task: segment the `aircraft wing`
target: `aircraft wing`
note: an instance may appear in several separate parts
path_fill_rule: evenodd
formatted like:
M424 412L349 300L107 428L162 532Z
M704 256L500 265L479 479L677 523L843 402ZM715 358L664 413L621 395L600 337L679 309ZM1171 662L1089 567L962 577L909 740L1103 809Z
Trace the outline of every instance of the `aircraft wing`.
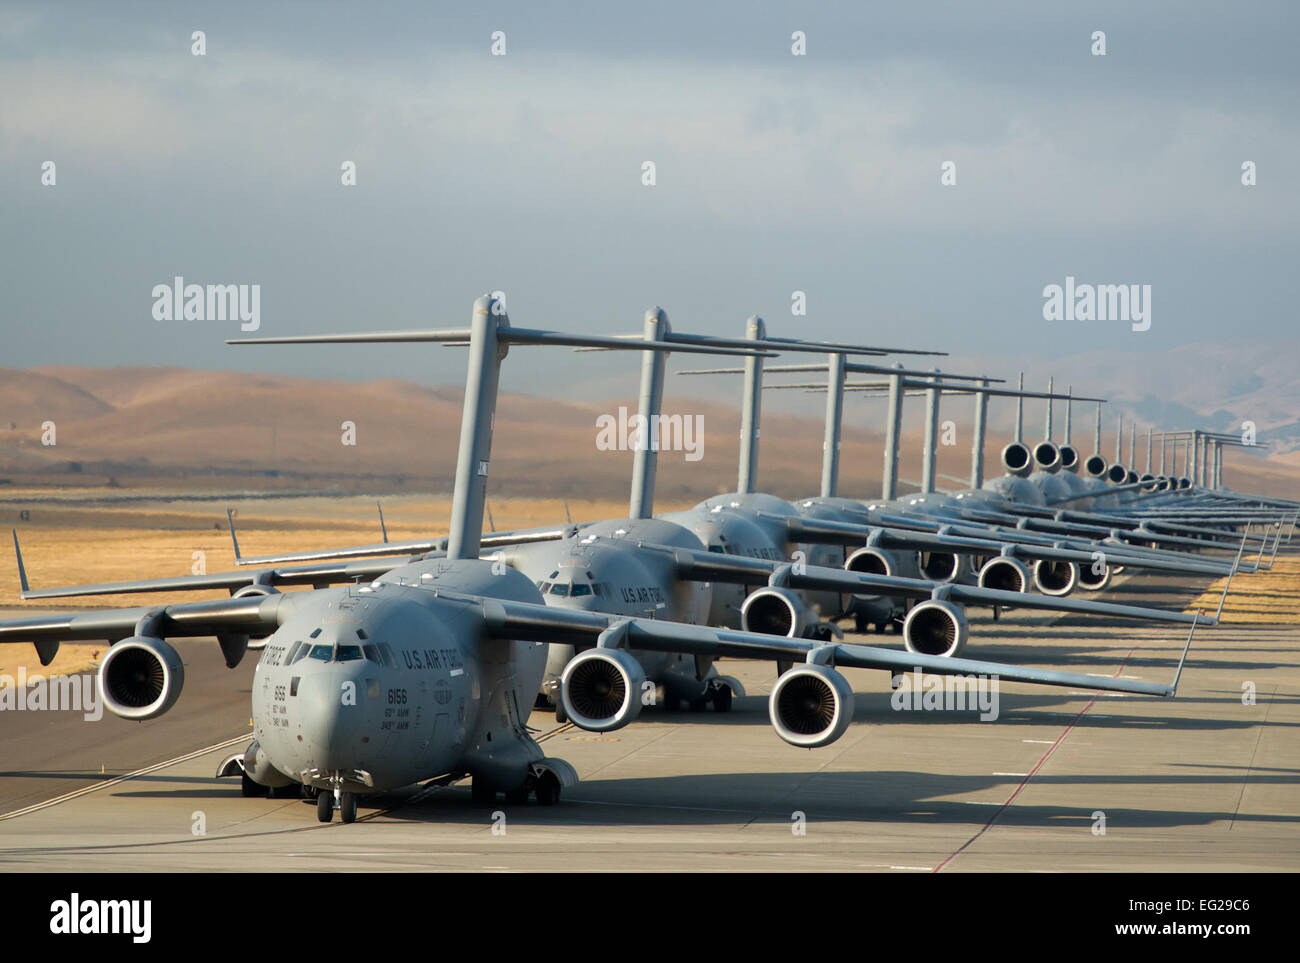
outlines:
M817 590L859 595L944 599L963 604L1066 612L1164 622L1204 625L1218 624L1213 618L1155 608L981 588L975 586L855 572L821 566L797 566L787 563L642 543L643 547L656 548L675 557L679 577L696 580L746 584L779 584L795 589Z
M387 542L304 551L255 557L236 556L237 566L260 566L333 559L425 554L446 551L447 537L430 539ZM562 539L576 531L579 526L565 526L534 530L485 533L480 537L480 546L486 548L525 544ZM395 562L388 567L393 567L401 563Z
M822 659L835 666L880 669L901 673L917 669L938 674L996 676L1001 680L1169 697L1176 693L1178 674L1171 685L1011 665L987 661L911 654L906 651L838 642L824 643L761 634L566 609L544 605L478 598L488 630L494 637L548 642L559 641L572 642L584 636L594 645L607 630L625 628L627 648L710 656L792 662Z
M320 587L363 579L368 581L414 559L386 559L378 561L353 562L169 577L31 590L15 534L14 541L21 588L20 597L25 600L139 593L193 591L225 589L233 593L244 587L256 584L268 586L305 585Z
M982 555L1000 555L1007 548L1014 557L1091 564L1096 560L1090 550L1016 540L1014 536L991 535L983 537L951 533L941 526L937 533L902 529L878 528L829 520L787 517L787 530L794 540L806 543L826 542L848 546L872 545L880 548ZM1213 561L1156 559L1127 552L1121 546L1105 545L1094 550L1104 552L1106 563L1139 569L1187 574L1225 574L1229 566Z
M34 644L43 666L53 661L60 643L66 641L104 641L111 644L138 633L162 637L196 637L225 635L235 633L260 637L272 633L292 609L294 596L277 594L158 606L71 613L59 613L0 622L0 643L28 642Z

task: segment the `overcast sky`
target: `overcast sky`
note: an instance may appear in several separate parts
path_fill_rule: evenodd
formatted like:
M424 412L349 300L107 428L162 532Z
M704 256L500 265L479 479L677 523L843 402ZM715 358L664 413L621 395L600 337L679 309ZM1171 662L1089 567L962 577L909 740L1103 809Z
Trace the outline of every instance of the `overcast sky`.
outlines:
M4 364L162 364L357 377L394 375L437 383L462 380L464 353L440 348L229 348L235 322L154 320L152 288L181 274L189 283L261 284L261 334L465 325L477 294L504 289L514 324L602 332L636 329L647 306L663 304L678 330L740 335L747 314L764 314L773 333L907 345L985 356L1003 342L1011 359L1091 350L1158 352L1196 340L1294 339L1300 196L1299 61L1296 4L576 3L49 4L7 1L0 10L0 216ZM1152 328L1135 334L1125 322L1044 321L1043 288L1070 275L1082 282L1151 284ZM580 377L596 383L636 364L549 349L512 369L512 390L559 391ZM791 293L807 292L807 318L791 317ZM356 162L357 186L340 184L342 162ZM1257 186L1241 185L1243 161L1257 164ZM56 162L56 186L41 185L42 162ZM206 32L206 56L191 54L193 31ZM944 161L956 164L956 186L939 182ZM506 56L490 53L495 30L506 33ZM795 30L806 33L806 56L790 53ZM642 185L642 162L655 162L657 184ZM1091 54L1096 30L1105 31L1106 56Z

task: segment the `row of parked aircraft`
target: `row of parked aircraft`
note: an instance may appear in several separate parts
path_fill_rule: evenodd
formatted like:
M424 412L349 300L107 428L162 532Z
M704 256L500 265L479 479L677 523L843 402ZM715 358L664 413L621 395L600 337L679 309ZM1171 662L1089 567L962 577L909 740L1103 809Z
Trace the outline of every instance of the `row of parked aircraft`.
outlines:
M842 668L914 671L1172 697L1188 651L1186 647L1169 685L967 659L970 608L1029 609L1187 625L1215 626L1218 617L1078 597L1103 593L1119 570L1224 577L1269 566L1300 515L1298 503L1244 495L1171 476L1136 473L1095 453L1084 461L1069 441L1070 403L1089 399L995 387L995 379L847 360L928 352L770 337L761 319L751 318L743 340L676 333L661 310L648 311L641 333L601 338L512 326L501 302L489 295L476 300L469 328L247 339L236 344L436 342L468 346L469 361L448 536L349 546L250 558L241 554L230 517L238 568L232 572L41 589L29 587L16 534L14 538L24 599L225 589L229 599L50 615L0 622L0 642L31 642L48 665L62 641L107 640L97 679L105 706L126 719L162 716L181 695L185 668L169 638L214 636L229 667L260 648L252 696L253 743L223 763L219 775L240 775L245 795L309 793L321 821L356 819L358 797L425 781L470 778L474 800L553 803L577 778L569 763L545 755L526 725L530 710L542 701L555 707L557 719L593 731L615 730L636 720L651 691L664 703L728 711L743 688L719 669L719 660L739 658L775 661L778 677L768 698L770 722L781 740L807 749L828 745L845 733L853 716L854 694ZM483 534L498 378L509 349L539 346L643 352L639 409L647 425L661 410L667 353L739 356L745 379L738 489L677 513L654 513L655 445L637 448L628 517ZM793 502L756 490L764 361L783 353L826 355L825 363L771 367L769 371L825 371L828 400L820 493ZM837 494L843 393L880 387L890 396L882 499L861 501ZM934 486L938 402L947 393L976 399L971 488L941 494ZM1031 448L1018 436L1001 453L1005 475L982 481L985 415L989 397L1046 398L1047 438ZM915 391L927 396L927 442L921 494L897 498L897 449L903 399ZM840 621L900 634L903 648L845 642ZM1052 400L1067 400L1066 443L1052 442ZM851 384L849 374L883 375L880 382Z

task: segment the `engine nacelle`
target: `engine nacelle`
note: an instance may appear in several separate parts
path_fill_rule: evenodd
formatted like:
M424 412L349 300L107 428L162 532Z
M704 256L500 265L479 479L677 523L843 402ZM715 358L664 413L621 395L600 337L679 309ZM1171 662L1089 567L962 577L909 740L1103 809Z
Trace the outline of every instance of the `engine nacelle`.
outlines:
M1095 574L1094 569L1098 567L1098 563L1084 563L1078 567L1078 586L1089 591L1100 591L1108 587L1112 578L1112 565L1100 564L1101 574Z
M1107 476L1108 469L1108 465L1104 458L1097 454L1093 454L1083 463L1084 470L1087 475L1094 478L1103 479Z
M875 575L895 575L894 566L888 554L872 547L866 547L858 549L849 555L844 564L844 568L849 571Z
M1049 441L1044 441L1035 446L1033 450L1033 461L1038 470L1051 474L1059 472L1062 466L1062 460L1060 450L1055 444Z
M1041 594L1057 597L1069 595L1078 584L1079 574L1078 566L1073 563L1041 559L1035 562L1033 569L1034 584Z
M968 623L962 609L950 602L938 600L927 600L913 607L905 619L902 630L905 647L910 652L931 656L956 657L962 652L969 635Z
M932 552L917 552L917 564L922 578L932 581L949 582L956 580L961 574L962 570L961 557L955 553L947 552Z
M1007 474L1016 477L1026 477L1033 471L1033 460L1029 448L1020 442L1012 442L1005 447L1001 454L1002 465Z
M112 645L100 664L98 676L99 691L106 707L115 714L126 719L143 720L157 717L171 708L180 696L184 680L183 664L177 651L161 638L135 636Z
M741 626L744 631L795 638L808 638L820 623L819 617L803 601L796 593L788 589L769 586L756 590L747 597L741 607Z
M1005 557L994 557L983 565L978 574L978 585L982 588L1015 592L1027 592L1032 582L1032 575L1028 567L1018 560Z
M1128 472L1122 465L1114 464L1109 466L1106 472L1106 480L1114 485L1124 484L1128 476Z
M770 720L778 736L788 743L801 748L816 748L830 744L844 734L852 720L854 709L854 695L846 678L832 667L814 664L802 664L789 669L779 677L770 694L769 703Z
M560 695L565 711L572 722L583 729L600 732L619 729L638 717L642 703L642 689L646 680L643 668L635 658L620 649L594 648L579 654L568 663L561 677Z

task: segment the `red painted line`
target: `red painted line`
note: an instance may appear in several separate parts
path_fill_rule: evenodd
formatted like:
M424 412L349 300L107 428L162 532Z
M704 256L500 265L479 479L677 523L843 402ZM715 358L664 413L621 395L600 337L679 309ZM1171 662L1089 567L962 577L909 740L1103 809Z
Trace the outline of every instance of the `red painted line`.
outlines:
M1081 719L1095 704L1100 697L1099 690L1076 715L1053 743L1045 752L1008 798L994 813L982 828L938 865L932 872L938 873L988 831L1002 814L1014 801ZM1112 678L1118 677L1136 649L1134 646L1126 655Z

